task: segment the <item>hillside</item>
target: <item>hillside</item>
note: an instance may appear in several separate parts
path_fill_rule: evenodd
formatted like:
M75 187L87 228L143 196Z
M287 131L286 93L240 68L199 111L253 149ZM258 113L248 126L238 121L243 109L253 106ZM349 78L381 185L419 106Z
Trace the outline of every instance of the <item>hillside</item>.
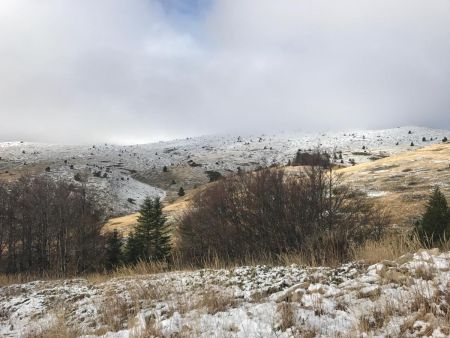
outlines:
M449 291L450 271L450 253L431 250L403 256L396 261L384 261L368 267L354 262L335 268L306 268L295 265L286 267L249 266L230 269L190 271L114 278L106 281L79 279L55 281L41 281L7 286L0 289L0 336L5 337L101 337L105 338L146 337L297 337L421 337L425 336L448 337L450 333L450 296Z
M136 211L145 196L156 196L165 197L169 202L175 200L178 189L183 186L187 192L209 181L206 171L216 171L222 174L236 172L238 168L249 169L276 164L285 164L294 157L298 149L307 150L319 146L330 153L334 151L342 152L342 163L349 166L352 158L357 164L433 144L440 143L442 138L450 135L449 131L417 127L402 127L382 130L358 130L342 132L310 133L296 132L267 135L237 135L207 136L149 144L124 146L108 144L86 145L56 145L21 142L10 142L0 143L0 180L12 181L27 173L49 175L56 179L63 179L79 185L84 184L74 179L77 174L100 205L104 207L109 216L122 216ZM163 166L167 166L168 171L163 173Z
M427 146L423 148L406 152L375 161L345 168L338 171L344 175L344 180L350 183L355 187L371 196L390 209L395 222L401 225L411 225L412 220L421 214L430 192L437 185L445 195L450 199L450 143Z
M439 186L444 194L450 198L450 143L429 145L422 148L410 150L381 159L339 169L335 172L343 175L343 181L350 184L357 189L371 197L391 211L393 222L401 226L410 226L415 218L422 213L430 192L435 186ZM122 217L110 219L104 228L109 231L116 229L126 235L135 224L138 214L134 213ZM164 210L170 222L185 209L193 195L198 189L193 189L185 197L176 199L167 203ZM301 169L297 167L286 167L290 172L294 173Z

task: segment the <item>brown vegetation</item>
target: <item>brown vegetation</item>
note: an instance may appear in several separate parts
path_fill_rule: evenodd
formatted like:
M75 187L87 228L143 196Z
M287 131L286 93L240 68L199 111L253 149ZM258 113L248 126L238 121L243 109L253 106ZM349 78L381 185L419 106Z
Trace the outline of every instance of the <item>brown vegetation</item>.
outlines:
M17 181L7 185L0 186L0 268L4 271L11 273L22 272L40 274L51 273L63 275L95 270L99 266L103 244L100 234L101 224L101 214L87 197L85 190L61 182L57 183L46 177L36 177L24 176Z
M363 195L355 193L349 186L341 184L340 178L329 171L317 166L312 166L305 170L301 177L286 175L284 170L266 169L251 173L242 174L226 178L199 193L193 200L192 205L180 220L180 252L188 261L200 264L206 260L217 257L221 260L240 260L244 257L254 257L298 252L311 263L322 264L331 259L342 261L350 259L352 247L363 245L370 238L379 238L388 222L386 215L378 209Z

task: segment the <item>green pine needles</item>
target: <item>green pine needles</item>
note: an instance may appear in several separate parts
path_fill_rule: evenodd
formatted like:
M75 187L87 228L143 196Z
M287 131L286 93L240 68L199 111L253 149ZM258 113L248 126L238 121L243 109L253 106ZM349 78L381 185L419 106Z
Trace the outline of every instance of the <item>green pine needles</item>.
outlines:
M162 205L159 198L152 199L147 197L141 207L137 225L134 231L129 235L125 249L126 262L133 264L139 261L168 261L171 253L171 244L170 229L166 222L166 218L162 211Z

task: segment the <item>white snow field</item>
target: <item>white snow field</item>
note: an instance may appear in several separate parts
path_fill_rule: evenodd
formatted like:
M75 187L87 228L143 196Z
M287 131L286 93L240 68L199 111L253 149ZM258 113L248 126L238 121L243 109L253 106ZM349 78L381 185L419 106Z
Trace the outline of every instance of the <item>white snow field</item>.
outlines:
M0 143L0 177L7 177L18 169L30 168L30 171L44 173L47 166L51 169L49 174L56 178L64 178L74 182L74 174L79 172L87 174L87 185L111 215L121 215L135 211L146 195L165 197L165 187L156 188L136 181L134 177L149 170L162 171L163 165L171 168L201 166L201 170L215 170L224 173L237 171L238 167L248 169L275 164L285 164L294 157L298 149L307 150L319 146L329 152L342 151L344 165L349 165L350 159L354 159L356 164L414 149L427 145L441 142L444 136L450 137L450 131L411 126L379 130L358 130L342 132L334 132L312 133L296 132L259 135L237 135L207 136L141 145L131 145L125 146L108 144L76 146L13 142ZM132 199L136 203L130 203L127 199Z
M384 261L369 267L355 262L335 268L307 268L294 265L286 267L250 266L224 270L202 270L116 278L103 282L94 283L84 279L53 281L41 281L7 286L0 289L0 337L32 337L64 326L79 337L125 338L130 337L328 337L450 337L450 253L433 249L403 256L396 261Z

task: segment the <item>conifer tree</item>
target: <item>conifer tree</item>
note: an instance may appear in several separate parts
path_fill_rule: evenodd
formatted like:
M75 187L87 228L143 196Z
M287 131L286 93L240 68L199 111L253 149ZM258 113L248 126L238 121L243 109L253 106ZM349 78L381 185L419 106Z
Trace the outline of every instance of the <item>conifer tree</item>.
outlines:
M162 211L162 205L159 198L155 198L153 206L154 206L153 232L154 242L154 259L158 261L163 260L168 260L171 252L171 246L170 231L169 227L166 223L166 218Z
M136 237L134 232L131 232L128 236L126 244L124 251L124 255L126 263L130 264L134 264L137 263L140 258L140 254L142 251L140 243Z
M166 223L166 217L163 215L161 202L159 198L152 199L148 197L144 201L139 212L138 223L135 229L134 233L130 234L128 239L126 251L127 259L128 263L135 263L140 260L147 261L155 261L166 260L170 257L171 247L169 229L168 225Z
M450 213L446 199L444 195L437 186L429 198L424 215L417 225L419 236L425 243L431 245L442 239L445 235L446 237L450 235Z
M153 232L154 210L153 200L151 198L147 197L141 207L139 212L138 223L135 229L135 239L138 243L138 259L149 261L152 256L152 248L154 240Z
M120 265L122 260L122 239L120 235L116 229L114 229L113 233L109 235L107 239L106 256L106 267L108 270L112 270Z

